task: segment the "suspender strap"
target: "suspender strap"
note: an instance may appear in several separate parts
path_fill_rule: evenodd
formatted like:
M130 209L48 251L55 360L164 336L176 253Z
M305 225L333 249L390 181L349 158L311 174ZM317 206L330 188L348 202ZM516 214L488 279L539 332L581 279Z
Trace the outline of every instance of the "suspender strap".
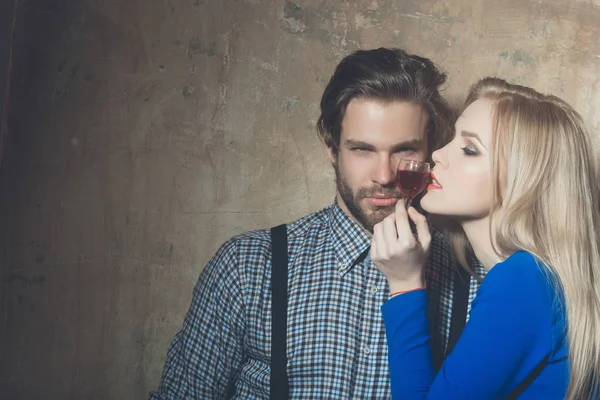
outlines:
M466 324L468 303L470 284L470 274L462 267L458 266L454 277L453 292L452 309L450 330L446 355L450 354L454 348Z
M289 385L287 373L286 341L287 333L287 303L288 297L287 293L288 269L287 235L287 228L285 224L271 228L272 250L271 306L272 310L271 353L270 400L287 400L289 397Z
M509 394L506 400L516 400L533 382L541 373L544 368L548 365L548 361L550 356L549 352L545 357L536 367L526 379L517 387Z

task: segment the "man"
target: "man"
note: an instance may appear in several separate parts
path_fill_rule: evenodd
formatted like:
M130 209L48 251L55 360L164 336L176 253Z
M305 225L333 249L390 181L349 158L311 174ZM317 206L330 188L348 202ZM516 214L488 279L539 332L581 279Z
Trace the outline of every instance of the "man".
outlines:
M401 195L395 184L395 170L401 158L428 160L432 151L445 143L452 136L453 113L438 91L446 79L430 60L395 49L382 49L357 51L340 62L323 95L317 133L326 145L336 175L337 195L334 204L287 225L289 264L285 363L289 384L289 397L295 399L388 399L390 395L386 337L380 308L390 295L386 281L368 258L373 226L392 213ZM267 229L235 236L221 247L202 272L195 288L193 300L180 332L176 335L169 349L161 384L150 399L268 399L270 390L271 334L271 238ZM439 315L432 337L443 357L450 328L450 313L455 262L442 236L434 230L427 279L432 311Z

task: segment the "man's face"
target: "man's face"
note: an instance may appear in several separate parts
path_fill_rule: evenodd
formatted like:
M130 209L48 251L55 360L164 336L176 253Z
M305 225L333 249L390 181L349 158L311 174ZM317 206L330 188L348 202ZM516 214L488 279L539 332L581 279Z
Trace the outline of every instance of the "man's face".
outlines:
M423 161L427 160L427 137L426 130L428 119L427 113L421 106L402 101L384 102L368 99L354 99L348 105L343 119L339 150L337 156L332 148L327 149L336 173L337 199L342 209L359 223L363 228L372 233L374 226L394 211L395 203L403 197L395 182L397 167L401 158L405 158Z

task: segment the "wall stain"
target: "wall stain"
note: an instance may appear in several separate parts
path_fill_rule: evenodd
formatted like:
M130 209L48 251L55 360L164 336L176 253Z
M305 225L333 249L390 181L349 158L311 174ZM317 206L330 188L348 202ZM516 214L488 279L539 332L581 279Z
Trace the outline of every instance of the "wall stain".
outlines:
M56 71L57 73L61 73L66 65L67 63L67 61L63 59L58 63Z
M307 31L308 27L304 21L302 14L301 16L302 7L292 2L288 2L284 5L283 14L284 18L284 22L286 29L292 33L302 33Z
M20 282L23 287L27 287L31 285L36 283L40 284L45 283L46 279L45 275L41 274L39 275L29 276L23 271L6 271L0 276L0 281L7 283L11 283Z
M285 6L284 7L284 14L287 16L289 16L289 14L294 13L300 12L302 9L302 7L292 2L287 2Z
M181 89L181 93L183 97L187 99L188 98L191 96L194 90L194 88L192 87L185 86Z
M526 65L532 65L536 63L536 57L519 50L517 50L512 54L505 50L498 54L503 59L512 61L514 67L518 63L522 63Z
M299 98L297 97L291 97L293 98L289 98L285 101L284 106L288 110L293 108L295 104L296 104L299 102Z
M216 52L216 42L214 41L210 42L207 46L203 46L203 45L198 37L191 37L188 41L188 47L186 51L186 55L188 59L192 59L194 56L206 54L209 58L215 56Z
M69 72L69 76L74 79L77 75L77 74L80 69L81 68L79 64L76 64L72 66Z
M534 27L533 25L528 31L529 35L529 39L541 38L545 38L548 37L549 33L548 26L548 20L544 20L539 28Z
M90 84L93 80L93 74L91 74L87 73L89 74L84 75L83 79L85 83L86 84Z
M37 252L35 258L36 263L43 263L45 260L46 259L44 254L40 252Z
M190 74L194 75L196 71L196 65L190 64L186 64L186 68Z
M83 7L78 10L73 25L69 26L65 34L67 41L80 42L87 38L88 34L88 27L89 29L87 18L87 10Z

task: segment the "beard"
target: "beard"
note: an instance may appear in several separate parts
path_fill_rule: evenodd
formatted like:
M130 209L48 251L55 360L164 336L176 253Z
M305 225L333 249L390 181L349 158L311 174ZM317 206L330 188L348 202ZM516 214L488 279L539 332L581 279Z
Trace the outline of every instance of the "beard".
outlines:
M336 186L337 190L352 216L365 229L372 234L374 226L395 211L395 205L391 206L368 206L364 200L376 194L388 197L395 197L401 199L402 195L394 182L388 185L375 184L370 187L361 187L354 189L349 185L348 180L339 168L338 163L334 163L334 167L336 179Z

